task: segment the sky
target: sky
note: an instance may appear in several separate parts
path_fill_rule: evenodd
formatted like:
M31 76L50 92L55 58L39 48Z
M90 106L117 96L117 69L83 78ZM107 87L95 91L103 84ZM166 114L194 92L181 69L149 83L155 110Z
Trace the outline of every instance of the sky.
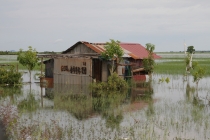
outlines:
M210 0L0 0L0 51L7 51L14 50L18 51L20 49L27 50L30 45L39 52L48 51L60 52L67 49L79 41L85 41L95 43L104 43L112 39L128 43L138 43L144 46L147 43L151 43L155 45L155 52L184 51L184 41L187 46L194 46L195 50L210 50Z

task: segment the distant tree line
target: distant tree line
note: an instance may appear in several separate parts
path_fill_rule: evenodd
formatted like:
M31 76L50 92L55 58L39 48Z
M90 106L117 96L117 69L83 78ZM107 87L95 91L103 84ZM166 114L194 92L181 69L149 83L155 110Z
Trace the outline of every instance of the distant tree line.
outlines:
M18 52L12 51L0 51L0 55L18 55ZM43 54L59 54L60 52L49 51L45 51L43 52L38 52L36 53Z
M209 53L210 51L210 50L203 50L205 51L201 50L196 50L195 53ZM181 51L179 52L183 52L185 51ZM171 52L173 52L172 50Z
M208 51L201 51L197 50L194 52L201 53L210 52L210 50Z
M17 55L17 52L7 51L0 51L0 55Z
M39 52L39 54L58 54L62 52L59 52L49 51L45 51L43 52Z

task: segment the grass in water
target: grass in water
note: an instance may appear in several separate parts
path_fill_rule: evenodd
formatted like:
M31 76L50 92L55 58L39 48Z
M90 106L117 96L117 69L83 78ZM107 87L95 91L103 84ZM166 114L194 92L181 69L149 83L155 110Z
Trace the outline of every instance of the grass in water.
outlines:
M180 61L168 61L156 63L158 64L155 67L155 71L153 72L160 74L179 74L183 75L185 72L185 61L180 59ZM198 63L201 67L205 67L207 70L210 69L210 59L197 59L193 60L198 62ZM206 76L210 76L210 71L206 71Z

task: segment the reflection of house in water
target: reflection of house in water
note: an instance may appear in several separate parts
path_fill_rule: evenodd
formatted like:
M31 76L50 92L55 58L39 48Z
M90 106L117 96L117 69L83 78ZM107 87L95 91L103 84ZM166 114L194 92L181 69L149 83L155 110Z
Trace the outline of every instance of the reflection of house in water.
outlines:
M94 93L89 89L87 85L82 85L76 84L78 85L58 84L54 84L53 90L46 90L46 96L53 100L55 109L64 110L68 111L73 116L79 120L86 119L96 116L100 115L104 118L110 119L110 115L112 117L120 116L125 112L131 112L139 110L147 106L149 102L153 102L153 89L150 87L144 87L132 88L131 90L125 91L109 91L108 95L106 90L99 94L95 93Z
M133 88L131 90L131 94L130 101L132 103L128 106L127 111L134 111L139 110L147 106L148 106L148 104L155 102L153 98L153 89L150 84L151 83L146 83L147 85L143 87L139 87ZM141 84L146 84L144 83L143 83Z
M64 110L68 111L70 113L76 118L80 120L88 118L92 113L93 115L92 99L91 92L88 87L87 85L83 85L83 86L78 84L76 85L57 84L54 84L53 92L54 96L53 97L54 103L54 107L55 109Z
M97 81L107 81L107 78L109 75L108 69L109 61L106 61L101 58L100 55L104 50L105 43L92 43L80 41L75 44L66 50L61 53L63 54L51 55L40 55L37 57L44 58L51 58L44 62L45 66L45 78L53 78L53 83L74 84L78 84L87 85L91 83L94 79ZM136 80L140 80L145 79L145 74L148 74L144 70L142 66L142 60L148 56L148 52L146 50L142 45L135 43L120 43L120 47L123 49L124 53L123 57L123 61L118 64L117 74L123 77L125 76L132 77ZM128 73L124 72L129 69L127 68L130 67L130 75L125 75ZM154 54L155 59L160 57Z

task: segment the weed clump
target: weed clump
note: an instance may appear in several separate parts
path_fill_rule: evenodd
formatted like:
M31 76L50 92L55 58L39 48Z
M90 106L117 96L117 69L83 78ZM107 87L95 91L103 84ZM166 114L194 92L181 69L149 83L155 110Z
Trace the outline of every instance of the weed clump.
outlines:
M8 85L20 84L21 80L22 73L21 75L21 73L16 71L14 68L15 67L10 67L10 69L8 70L4 68L0 68L0 77L1 81L0 79L0 84L10 84Z
M113 73L112 75L108 77L108 81L106 82L94 83L90 85L90 88L94 91L98 91L102 90L107 91L115 91L124 90L128 88L128 83L123 79L116 74L118 73Z

